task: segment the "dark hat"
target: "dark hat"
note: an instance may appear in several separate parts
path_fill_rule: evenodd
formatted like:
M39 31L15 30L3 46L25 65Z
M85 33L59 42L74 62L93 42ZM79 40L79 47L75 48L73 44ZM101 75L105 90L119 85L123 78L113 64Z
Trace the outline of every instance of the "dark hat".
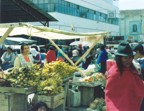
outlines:
M13 51L13 48L10 46L9 46L6 48L10 50Z
M134 51L144 52L144 49L142 44L138 44L133 48L133 52Z
M134 54L132 49L128 43L127 42L123 42L119 44L117 51L115 54L115 55L124 56L133 56Z
M100 49L103 50L107 47L103 44L101 44Z

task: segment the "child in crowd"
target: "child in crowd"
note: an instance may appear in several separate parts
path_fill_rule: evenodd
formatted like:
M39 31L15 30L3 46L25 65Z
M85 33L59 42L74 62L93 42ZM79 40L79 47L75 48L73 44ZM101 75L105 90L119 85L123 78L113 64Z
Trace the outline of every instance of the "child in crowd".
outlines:
M32 109L32 111L49 111L51 110L47 107L46 103L42 102L37 102L39 103L36 103Z

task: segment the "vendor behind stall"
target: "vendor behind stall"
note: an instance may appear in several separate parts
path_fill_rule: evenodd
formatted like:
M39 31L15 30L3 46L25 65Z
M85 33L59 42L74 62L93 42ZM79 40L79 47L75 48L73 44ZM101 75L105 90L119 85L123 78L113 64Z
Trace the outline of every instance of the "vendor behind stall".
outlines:
M10 47L7 47L7 49L3 54L1 58L2 63L1 66L2 70L6 70L12 67L13 67L15 58L16 56L14 52L13 51L12 47L8 46Z
M28 53L31 52L29 50L29 46L27 44L23 44L21 47L21 54L19 54L16 58L14 62L14 67L27 67L25 66L31 67L34 61L32 55Z

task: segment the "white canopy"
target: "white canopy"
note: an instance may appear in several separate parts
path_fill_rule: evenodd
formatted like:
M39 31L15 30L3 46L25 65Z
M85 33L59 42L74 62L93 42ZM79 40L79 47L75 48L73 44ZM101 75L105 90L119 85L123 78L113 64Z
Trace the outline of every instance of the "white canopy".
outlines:
M6 45L16 45L24 43L30 44L35 43L37 42L34 40L27 39L20 37L7 37L5 42L7 43L11 43Z
M109 32L104 32L88 33L79 33L69 32L53 29L51 29L47 27L31 26L33 25L18 23L20 24L16 23L18 24L0 24L0 36L3 36L0 39L0 44L2 44L4 40L5 40L7 36L11 36L24 34L25 35L38 37L47 39L59 50L72 65L77 65L82 59L86 57L86 56L91 50L98 42L103 41L104 36L106 36L106 35L111 33ZM76 39L79 38L83 40L83 41L87 41L91 42L92 45L91 46L85 53L75 64L69 59L67 55L62 52L60 48L56 45L52 39L65 39L63 40L70 39Z
M27 24L1 24L0 27L0 36L3 36L7 30L11 27L13 28L11 32L10 31L9 36L19 35L23 34L24 35L35 36L47 39L65 39L63 40L70 39L82 38L89 37L95 37L99 35L105 35L110 33L108 32L104 32L88 33L80 33L68 32L60 30L52 29L51 29L47 27L34 26Z

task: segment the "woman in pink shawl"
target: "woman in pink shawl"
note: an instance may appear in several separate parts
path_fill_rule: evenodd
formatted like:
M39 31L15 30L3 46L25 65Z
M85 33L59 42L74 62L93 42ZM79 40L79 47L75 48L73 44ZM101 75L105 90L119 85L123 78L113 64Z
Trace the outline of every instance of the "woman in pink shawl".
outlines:
M138 73L132 63L132 61L134 57L133 52L131 48L128 43L127 43L124 42L119 44L115 59L115 61L116 61L108 71L107 73L108 73L107 81L105 91L105 97L106 107L106 111L140 111L140 107L142 100L142 99L144 96L144 84L143 80L139 77Z

